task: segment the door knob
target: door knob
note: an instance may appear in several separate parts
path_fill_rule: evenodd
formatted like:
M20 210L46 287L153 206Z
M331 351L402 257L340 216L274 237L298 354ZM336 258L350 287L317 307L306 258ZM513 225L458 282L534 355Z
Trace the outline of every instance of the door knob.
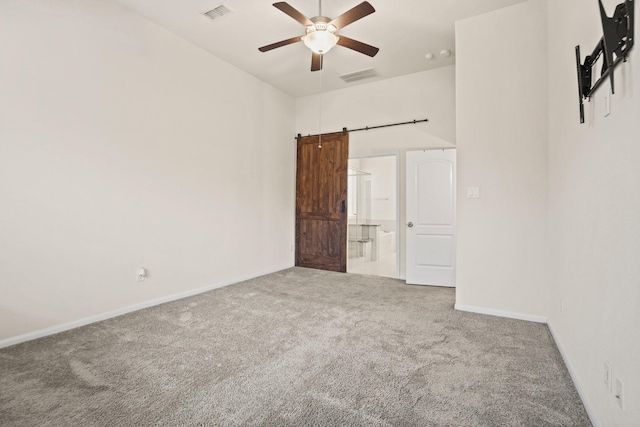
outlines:
M407 223L407 225L409 228L413 227L413 223L412 222L408 222L410 223Z

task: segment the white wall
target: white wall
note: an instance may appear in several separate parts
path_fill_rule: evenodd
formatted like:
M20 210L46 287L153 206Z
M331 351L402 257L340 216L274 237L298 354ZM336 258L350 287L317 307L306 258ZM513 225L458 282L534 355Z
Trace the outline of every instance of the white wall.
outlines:
M430 122L350 133L350 156L361 156L393 152L398 153L400 158L400 223L405 224L405 152L409 150L435 148L450 148L455 146L456 137L455 114L455 67L444 67L438 69L365 84L325 93L321 96L315 95L296 99L296 132L305 135L318 133L320 128L323 133L339 131L344 127L350 129L423 119L427 118ZM400 274L404 276L405 268L404 246L405 242L405 228L401 227L399 246L401 251L401 261Z
M448 147L455 143L455 68L451 66L355 86L345 85L344 89L304 97L296 98L296 131L304 135L318 133L320 125L323 133L341 131L343 127L353 129L428 118L428 123L358 132L350 134L350 144L358 154L374 153L392 148L421 149L425 147L440 147L445 143Z
M458 173L457 308L476 310L503 311L518 316L543 320L547 313L547 290L545 273L547 173L547 94L546 1L534 0L456 23L457 66L456 71ZM470 199L465 196L469 186L480 187L480 199Z
M294 99L199 49L109 0L3 0L0 4L0 95L0 340L165 297L293 265L294 219ZM136 267L148 268L148 280L136 284Z
M630 53L629 61L615 71L616 93L612 97L611 116L603 117L603 98L609 87L608 82L596 92L591 103L585 104L586 124L579 123L574 47L581 45L582 59L591 52L602 35L597 1L585 3L581 0L549 1L549 277L552 300L549 322L572 368L586 403L603 426L640 426L640 116L640 46L636 45ZM627 406L622 411L616 404L614 395L605 388L603 380L603 365L606 360L612 365L613 375L624 382ZM610 17L619 0L603 1ZM636 19L635 33L640 32Z

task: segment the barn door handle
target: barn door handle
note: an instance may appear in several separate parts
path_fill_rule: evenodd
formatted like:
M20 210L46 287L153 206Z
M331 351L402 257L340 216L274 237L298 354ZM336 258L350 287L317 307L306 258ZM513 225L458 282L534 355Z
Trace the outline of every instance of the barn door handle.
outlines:
M341 212L344 213L346 209L346 207L345 200L342 200L341 205Z

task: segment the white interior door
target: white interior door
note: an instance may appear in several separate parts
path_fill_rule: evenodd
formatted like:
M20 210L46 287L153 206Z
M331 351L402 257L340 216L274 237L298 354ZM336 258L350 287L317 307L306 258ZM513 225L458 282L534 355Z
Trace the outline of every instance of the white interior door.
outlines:
M406 283L411 284L455 287L455 243L456 237L455 226L456 186L456 149L412 151L407 152L406 163L407 176L406 187Z

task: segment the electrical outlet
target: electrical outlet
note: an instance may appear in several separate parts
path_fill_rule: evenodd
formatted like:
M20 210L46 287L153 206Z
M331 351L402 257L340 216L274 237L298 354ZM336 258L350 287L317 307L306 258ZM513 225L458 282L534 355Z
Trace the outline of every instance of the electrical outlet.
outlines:
M467 187L467 198L480 198L480 187Z
M137 281L140 282L145 280L147 275L147 272L145 268L139 268L137 271Z
M618 378L616 378L615 396L619 407L624 410L624 387L622 381Z
M612 380L611 382L612 376L612 372L610 364L606 361L604 363L604 373L603 371L604 376L603 378L607 391L611 392Z

